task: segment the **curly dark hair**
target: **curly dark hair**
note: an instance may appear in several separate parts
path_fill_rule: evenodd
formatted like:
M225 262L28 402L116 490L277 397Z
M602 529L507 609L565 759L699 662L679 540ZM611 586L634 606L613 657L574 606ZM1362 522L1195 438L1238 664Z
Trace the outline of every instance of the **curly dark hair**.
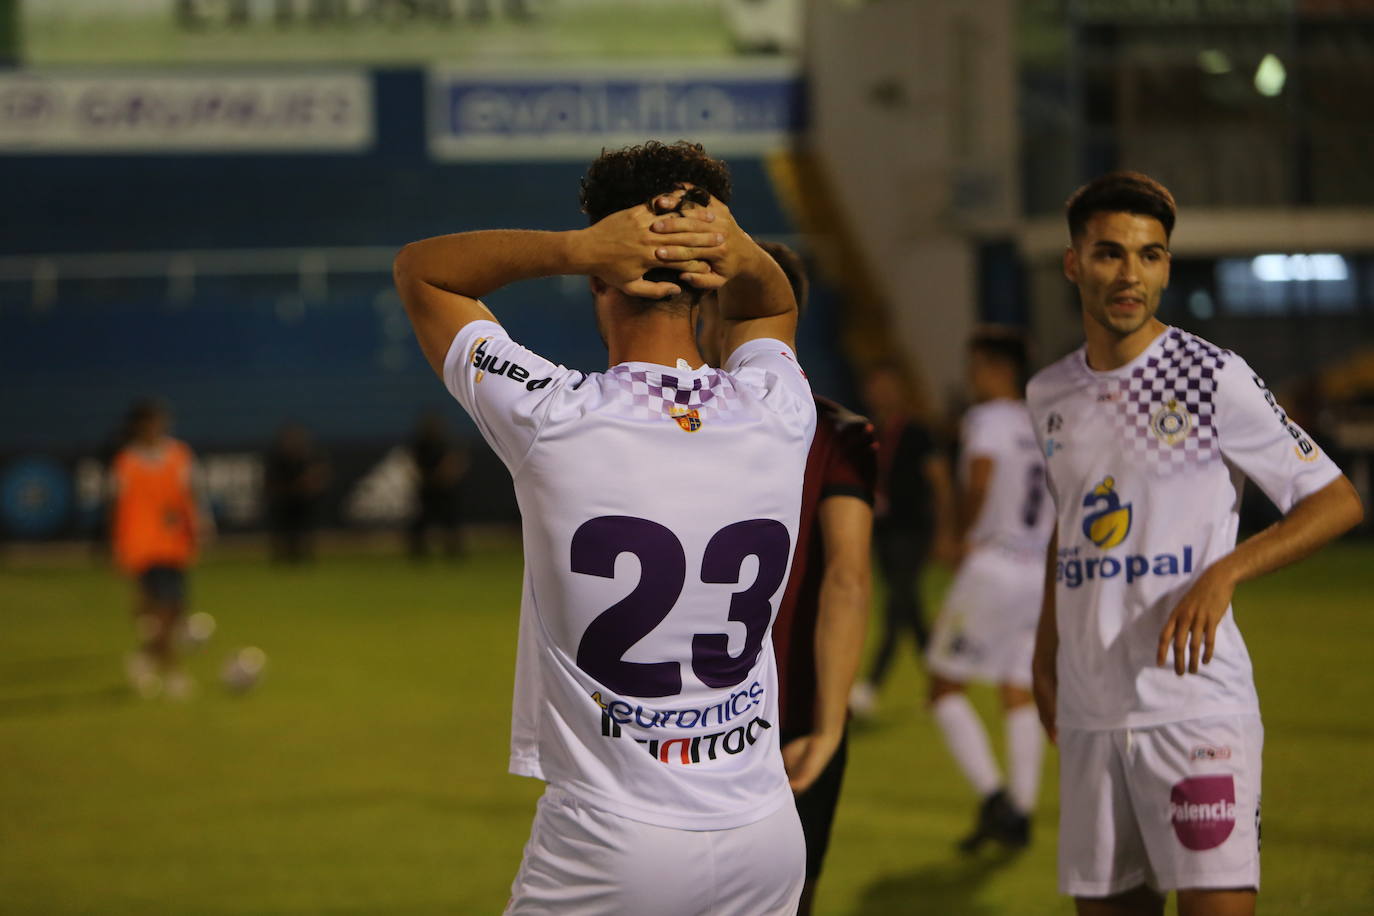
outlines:
M1176 216L1175 200L1167 188L1154 179L1142 173L1130 171L1115 171L1101 176L1076 190L1066 203L1066 215L1071 237L1076 241L1081 237L1091 216L1100 212L1124 212L1157 219L1165 230L1166 240L1171 236Z
M729 169L724 161L708 157L702 145L685 141L668 144L649 140L642 145L611 151L604 150L591 164L581 182L580 206L592 224L613 213L649 201L656 196L677 189L684 183L690 183L729 205L732 190Z
M612 213L641 204L649 204L657 196L677 189L687 182L694 186L684 197L682 202L705 206L711 195L728 205L732 189L728 164L707 155L702 145L682 140L672 144L650 141L643 144L612 151L603 150L600 156L592 162L581 182L581 208L593 225ZM668 268L655 268L645 273L645 280L681 283L679 272ZM705 292L688 286L683 293L668 300L680 307L695 305Z

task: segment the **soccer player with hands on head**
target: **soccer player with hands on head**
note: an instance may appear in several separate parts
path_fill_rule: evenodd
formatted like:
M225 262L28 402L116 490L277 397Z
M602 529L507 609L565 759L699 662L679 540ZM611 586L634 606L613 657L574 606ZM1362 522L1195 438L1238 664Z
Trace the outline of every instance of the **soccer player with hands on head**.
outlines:
M1044 598L1034 651L1033 688L1041 720L1061 751L1060 889L1076 898L1079 914L1160 914L1171 890L1183 916L1250 916L1258 892L1261 752L1264 734L1250 660L1230 606L1236 585L1301 559L1360 522L1364 510L1350 481L1286 413L1243 358L1155 318L1171 268L1169 243L1177 210L1170 192L1147 175L1117 171L1079 188L1066 205L1070 236L1063 273L1079 294L1085 345L1032 378L1026 396L1056 502L1056 529L1049 548ZM1238 507L1246 478L1258 485L1285 514L1284 519L1237 544Z
M583 179L581 201L590 226L566 232L499 230L460 233L411 243L395 259L396 284L427 359L511 473L522 517L525 564L512 717L510 770L547 782L507 909L510 914L792 914L801 895L805 860L801 829L780 750L778 682L770 632L797 542L804 467L817 416L809 387L792 351L798 309L784 272L736 223L729 208L728 169L694 144L646 144L598 156ZM513 341L479 297L519 280L561 274L586 275L611 368L591 374L557 365ZM700 300L709 293L719 296L722 348L720 369L704 363L696 339Z

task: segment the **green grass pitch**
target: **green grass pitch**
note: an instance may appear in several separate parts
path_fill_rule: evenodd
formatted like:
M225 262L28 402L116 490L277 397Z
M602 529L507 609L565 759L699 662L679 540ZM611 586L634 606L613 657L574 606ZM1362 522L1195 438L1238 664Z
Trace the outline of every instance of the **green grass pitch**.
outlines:
M334 555L307 569L280 569L230 554L213 557L192 577L194 604L217 618L220 632L191 665L203 692L190 704L136 701L124 690L120 658L131 640L125 584L103 569L76 562L0 566L0 909L7 913L392 914L500 912L516 867L540 785L504 773L520 571L518 550L494 544L455 566L371 555ZM1266 725L1263 913L1368 913L1374 898L1374 680L1369 545L1352 542L1240 591L1241 623L1255 660ZM1033 848L1017 858L959 858L951 843L970 823L974 801L943 748L921 701L924 684L909 652L888 686L878 724L858 731L818 908L824 914L1030 914L1071 912L1054 888L1055 761L1051 753ZM261 645L270 659L264 683L248 697L228 697L214 679L225 653L241 645ZM990 711L992 695L982 691L974 700ZM944 583L938 574L928 584L933 598Z

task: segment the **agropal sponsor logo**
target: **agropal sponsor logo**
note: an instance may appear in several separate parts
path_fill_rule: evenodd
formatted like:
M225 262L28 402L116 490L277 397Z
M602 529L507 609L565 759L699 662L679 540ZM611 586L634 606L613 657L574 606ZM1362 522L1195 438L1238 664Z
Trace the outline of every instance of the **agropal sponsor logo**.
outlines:
M1123 502L1116 477L1108 475L1083 497L1082 505L1086 512L1080 525L1083 533L1093 547L1072 546L1059 549L1055 579L1072 589L1079 588L1086 582L1122 578L1128 586L1145 577L1188 575L1194 570L1193 547L1185 545L1178 551L1146 555L1141 553L1100 556L1092 555L1094 547L1104 551L1111 551L1123 544L1131 532L1134 518L1133 503Z
M1232 834L1236 822L1236 807L1234 777L1229 774L1189 777L1172 786L1168 816L1178 840L1189 850L1199 851L1218 847Z

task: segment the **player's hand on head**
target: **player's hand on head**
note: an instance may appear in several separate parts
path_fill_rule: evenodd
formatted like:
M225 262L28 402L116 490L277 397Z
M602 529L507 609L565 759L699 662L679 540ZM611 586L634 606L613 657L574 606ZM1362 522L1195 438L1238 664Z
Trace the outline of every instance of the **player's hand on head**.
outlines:
M1231 603L1236 583L1226 575L1219 563L1204 572L1182 598L1171 614L1160 635L1157 652L1157 665L1166 666L1172 648L1174 670L1179 677L1187 673L1198 673L1200 664L1209 664L1213 657L1218 627Z
M680 214L664 215L654 222L653 228L662 241L656 253L663 264L682 270L684 280L702 289L718 289L735 276L746 271L760 257L768 257L739 226L728 207L714 196L704 205L685 203Z
M588 228L573 233L572 259L577 272L593 276L631 296L652 299L663 298L681 293L681 285L669 282L645 281L644 276L648 271L665 267L655 253L663 242L650 228L658 217L647 204L640 204L608 215Z

